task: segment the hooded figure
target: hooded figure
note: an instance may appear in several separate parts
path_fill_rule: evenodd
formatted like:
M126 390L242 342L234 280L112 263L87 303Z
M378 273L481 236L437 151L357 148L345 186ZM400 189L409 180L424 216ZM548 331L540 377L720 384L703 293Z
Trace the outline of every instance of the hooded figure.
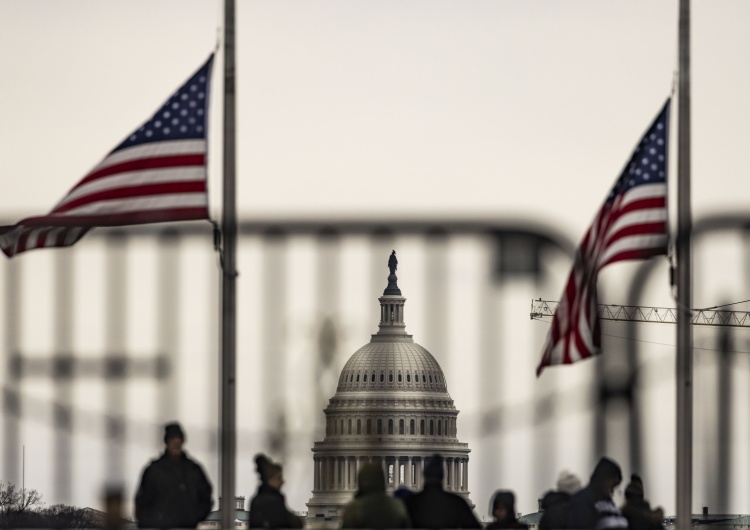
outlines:
M443 490L444 464L443 458L436 454L427 461L423 472L424 486L422 491L408 497L405 501L414 528L436 529L445 528L481 528L481 524L474 515L468 503L460 496Z
M401 501L387 495L383 470L379 465L368 463L361 467L358 474L358 489L353 500L345 506L342 524L342 528L371 528L375 529L394 528L407 528L411 526L405 507Z
M303 521L286 508L284 495L279 491L284 482L282 466L273 462L264 455L259 453L255 458L257 472L261 481L256 494L250 501L249 528L303 528Z
M622 506L622 512L626 519L630 530L650 530L663 528L663 524L664 514L662 508L651 509L650 505L644 498L644 491L642 479L638 475L633 474L625 492L626 503Z
M622 475L619 465L610 459L603 457L597 464L592 474L588 485L573 496L568 504L567 523L567 528L576 529L591 529L606 528L611 529L628 528L627 520L623 516L613 500L612 495L615 488L622 481Z
M515 514L515 496L512 491L504 490L497 490L494 495L491 506L490 513L496 520L485 527L487 529L526 529L528 526L518 521Z
M135 507L136 517L140 528L195 528L210 512L212 505L212 487L199 463L189 458L182 448L186 437L179 423L170 423L165 426L164 440L165 450L161 457L151 462L144 470L135 499Z

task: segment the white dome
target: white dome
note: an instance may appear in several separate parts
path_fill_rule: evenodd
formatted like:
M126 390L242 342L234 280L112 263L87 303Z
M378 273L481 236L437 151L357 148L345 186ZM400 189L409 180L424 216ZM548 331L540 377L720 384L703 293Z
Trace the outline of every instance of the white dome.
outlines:
M420 345L410 340L395 340L393 341L375 341L368 343L353 354L343 368L338 383L337 392L358 391L392 391L396 390L447 393L447 388L445 378L441 368L430 352Z

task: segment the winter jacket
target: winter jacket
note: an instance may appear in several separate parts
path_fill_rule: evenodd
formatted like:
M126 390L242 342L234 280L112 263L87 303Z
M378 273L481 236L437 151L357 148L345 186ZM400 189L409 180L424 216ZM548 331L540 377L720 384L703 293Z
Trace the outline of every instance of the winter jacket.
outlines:
M570 494L560 491L549 491L544 496L542 500L541 506L543 513L539 523L540 530L558 530L565 529L567 524L567 518L568 506L571 496Z
M403 528L410 528L410 521L406 509L402 501L388 495L385 490L385 483L382 469L371 465L365 465L358 474L358 489L354 499L345 506L342 522L342 528L370 528L374 529Z
M151 462L143 472L140 484L135 499L135 514L140 528L193 528L209 514L212 506L212 487L200 465L191 459L183 452L181 456L175 459L169 457L165 452L161 457Z
M476 518L467 502L460 496L443 490L439 483L426 483L422 491L407 498L405 502L414 528L432 529L451 528L482 528L481 524Z
M607 492L589 485L572 496L568 505L567 522L566 528L583 530L588 529L628 529L628 522L623 516L611 497Z
M287 509L284 495L279 491L265 484L261 484L255 496L251 499L249 511L249 528L302 528L302 520Z

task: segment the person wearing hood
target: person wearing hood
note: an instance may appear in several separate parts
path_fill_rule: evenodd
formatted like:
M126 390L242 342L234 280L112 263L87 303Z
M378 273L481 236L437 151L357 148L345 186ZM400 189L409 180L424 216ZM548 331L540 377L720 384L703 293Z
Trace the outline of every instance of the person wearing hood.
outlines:
M578 492L582 487L580 479L575 475L564 469L559 476L556 485L556 490L551 490L546 493L542 499L541 506L543 513L539 523L540 530L552 530L565 529L567 522L567 518L568 506L571 496Z
M588 485L573 496L569 501L566 522L566 528L585 530L585 529L606 529L628 528L628 522L612 499L614 489L622 482L622 473L619 465L610 459L603 457L597 464L592 474Z
M139 528L195 528L199 522L203 521L210 512L212 505L212 487L199 463L189 458L182 447L186 437L179 423L170 423L165 426L164 440L165 450L161 457L151 462L144 470L135 499L135 513Z
M508 490L497 490L493 497L490 514L494 517L494 521L484 528L491 530L500 529L528 529L527 525L520 522L516 519L515 504L515 496L513 492Z
M642 479L636 474L632 474L630 482L625 490L625 495L626 501L621 510L627 521L630 530L651 530L663 528L664 511L661 508L651 509L650 504L644 499L644 491Z
M379 465L368 463L361 467L358 474L358 489L353 500L345 506L342 523L342 528L370 528L374 529L401 528L409 528L411 524L405 507L402 501L392 497L386 493L385 480L383 470Z
M424 486L422 491L406 498L406 505L414 528L432 529L453 528L482 528L481 524L474 515L468 503L459 495L443 490L444 466L443 459L439 454L435 454L427 462L423 470Z
M303 520L287 509L284 496L280 490L284 482L282 466L273 462L262 454L258 454L255 458L257 472L261 481L256 494L250 501L249 510L249 528L303 528Z

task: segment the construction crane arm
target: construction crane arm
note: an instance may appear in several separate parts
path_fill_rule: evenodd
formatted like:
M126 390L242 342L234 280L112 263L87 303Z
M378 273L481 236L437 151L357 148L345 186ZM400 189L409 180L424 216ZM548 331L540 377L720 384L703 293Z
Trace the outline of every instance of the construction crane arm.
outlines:
M677 324L677 308L642 306L629 306L610 304L598 304L598 315L601 320L664 323ZM750 312L744 311L710 310L706 309L693 309L691 319L692 325L743 327L750 327ZM552 317L559 302L538 299L532 301L530 319L540 320L546 317Z

